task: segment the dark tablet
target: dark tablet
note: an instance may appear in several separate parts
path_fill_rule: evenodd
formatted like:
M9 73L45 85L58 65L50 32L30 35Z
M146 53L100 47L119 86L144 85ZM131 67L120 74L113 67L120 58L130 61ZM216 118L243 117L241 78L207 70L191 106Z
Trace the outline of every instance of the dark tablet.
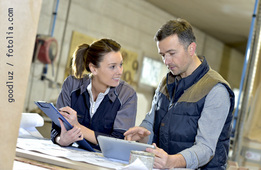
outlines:
M63 122L66 129L69 130L73 128L73 127L59 112L52 103L50 103L42 101L38 101L34 103L47 115L57 126L61 127L58 119L60 118ZM80 146L80 147L89 151L91 151L95 152L95 151L85 139L84 139L80 141L75 142Z

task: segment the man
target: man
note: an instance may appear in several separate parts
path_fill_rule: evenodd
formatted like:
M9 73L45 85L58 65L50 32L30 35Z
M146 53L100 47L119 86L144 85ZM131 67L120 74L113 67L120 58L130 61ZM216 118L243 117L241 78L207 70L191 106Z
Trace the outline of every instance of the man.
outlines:
M232 115L234 104L234 95L227 82L215 71L210 68L205 58L197 56L196 51L196 42L192 27L187 21L180 19L175 20L170 20L159 29L155 36L155 40L157 44L158 51L161 56L163 61L170 71L163 79L156 91L153 100L151 109L139 127L130 128L124 135L126 140L133 140L146 143L154 143L156 149L151 149L147 148L147 151L155 154L154 168L173 168L210 169L226 169L226 164L228 156L230 139Z

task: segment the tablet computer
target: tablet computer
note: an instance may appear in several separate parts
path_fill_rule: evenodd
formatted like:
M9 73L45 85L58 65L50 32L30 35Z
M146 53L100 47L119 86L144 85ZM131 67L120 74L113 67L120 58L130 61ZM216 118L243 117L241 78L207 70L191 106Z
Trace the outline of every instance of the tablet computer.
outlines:
M148 148L155 148L154 145L146 144L133 141L129 141L121 139L105 136L98 135L97 139L103 155L104 157L116 159L124 161L129 162L130 154L131 151L134 150L141 151L145 151L147 147Z
M34 103L47 115L57 126L61 127L58 119L60 118L63 122L66 129L67 130L69 130L73 128L73 127L59 112L53 104L54 103L50 103L42 101L38 101ZM91 151L95 152L95 151L88 142L84 139L80 141L75 142L80 146L80 147L89 151Z

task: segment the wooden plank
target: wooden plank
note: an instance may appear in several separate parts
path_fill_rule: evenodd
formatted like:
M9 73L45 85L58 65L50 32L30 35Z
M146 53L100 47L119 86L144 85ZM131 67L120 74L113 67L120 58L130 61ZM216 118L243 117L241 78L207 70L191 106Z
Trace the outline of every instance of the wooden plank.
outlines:
M21 116L23 109L25 98L28 80L32 58L36 34L40 13L42 0L0 0L0 19L1 23L0 32L0 94L0 114L1 118L0 131L0 170L12 169L15 156L15 151Z

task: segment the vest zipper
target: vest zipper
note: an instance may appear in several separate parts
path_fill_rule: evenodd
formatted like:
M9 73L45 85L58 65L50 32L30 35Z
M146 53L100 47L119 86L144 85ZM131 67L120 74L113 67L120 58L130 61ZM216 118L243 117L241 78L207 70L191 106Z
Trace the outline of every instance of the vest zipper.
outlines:
M168 111L172 109L172 107L175 107L177 103L176 102L174 103L171 102L168 108Z
M172 93L172 98L170 98L170 103L168 108L168 112L173 106L175 106L177 102L172 102L174 101L176 89L178 85L178 81L174 87L173 94Z

